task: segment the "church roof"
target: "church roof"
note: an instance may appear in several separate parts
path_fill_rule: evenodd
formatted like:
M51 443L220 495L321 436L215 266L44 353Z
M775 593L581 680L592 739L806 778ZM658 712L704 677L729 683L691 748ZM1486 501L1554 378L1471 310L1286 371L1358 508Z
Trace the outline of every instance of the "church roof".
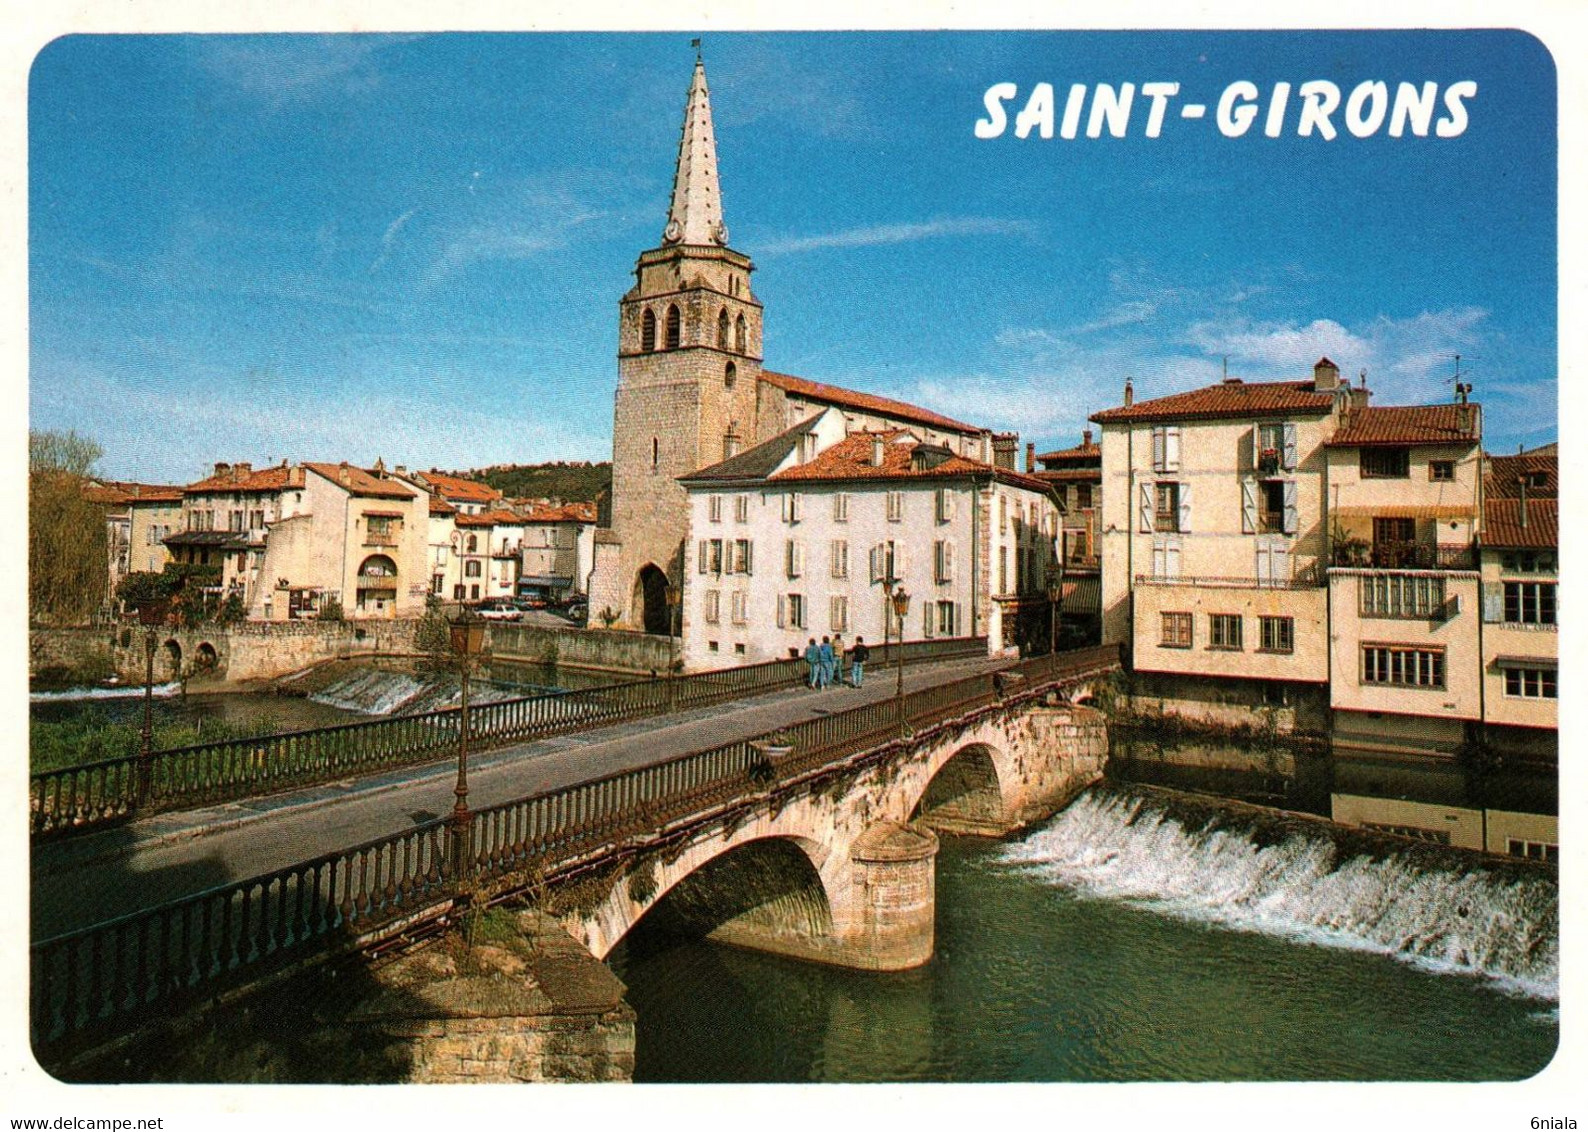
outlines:
M686 104L668 221L663 236L663 246L679 244L712 246L727 245L728 237L723 218L713 127L704 64L697 58Z
M678 478L680 483L735 481L757 481L769 477L793 451L800 437L811 431L821 417L817 414L802 421L774 437L732 457Z
M897 400L859 392L790 375L763 370L760 379L787 392L833 405L860 410L949 431L977 435L985 430L926 409Z

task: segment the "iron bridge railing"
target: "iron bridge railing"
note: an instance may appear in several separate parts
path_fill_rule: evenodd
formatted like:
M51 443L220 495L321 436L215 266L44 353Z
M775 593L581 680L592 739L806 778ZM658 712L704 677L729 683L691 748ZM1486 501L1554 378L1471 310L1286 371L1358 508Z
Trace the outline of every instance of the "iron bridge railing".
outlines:
M35 837L71 833L138 816L253 797L442 758L457 748L460 709L445 710L275 734L218 741L155 752L144 776L134 755L35 773L30 779L30 828ZM575 691L549 693L470 705L470 741L483 747L533 740L669 712L712 705L794 683L808 670L803 661L780 661ZM912 663L986 654L986 638L956 638L904 643L905 660Z
M758 736L494 806L475 813L463 875L448 858L448 827L444 819L33 944L30 950L31 1029L36 1050L57 1052L104 1039L157 1014L162 1015L330 951L351 949L448 912L459 894L476 886L508 891L525 886L525 877L554 878L625 841L708 819L724 809L763 797L774 779L785 783L897 737L904 726L917 730L1004 699L1015 682L1034 692L1054 682L1088 678L1120 666L1118 646L1105 646L1031 659L1000 671L983 673L797 724L782 731L794 750L775 770L766 764Z

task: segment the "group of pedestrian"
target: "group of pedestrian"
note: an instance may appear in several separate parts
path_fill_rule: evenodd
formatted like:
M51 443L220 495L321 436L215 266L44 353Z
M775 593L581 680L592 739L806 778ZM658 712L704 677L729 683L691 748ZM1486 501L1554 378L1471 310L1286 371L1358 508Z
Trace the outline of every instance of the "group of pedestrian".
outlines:
M814 638L810 638L804 657L809 667L808 686L813 689L820 689L846 683L843 677L844 660L846 651L840 635L824 636L819 645ZM846 682L857 689L862 686L864 664L869 658L869 651L862 637L857 637L853 648L848 650L850 679Z

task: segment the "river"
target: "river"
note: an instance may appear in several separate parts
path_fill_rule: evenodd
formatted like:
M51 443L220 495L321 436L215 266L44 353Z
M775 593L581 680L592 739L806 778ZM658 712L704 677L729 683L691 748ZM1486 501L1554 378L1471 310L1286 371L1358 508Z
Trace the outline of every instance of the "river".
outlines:
M1018 841L945 837L937 865L937 946L933 961L916 972L877 974L817 966L711 944L647 936L644 922L612 958L638 1016L636 1080L658 1082L1281 1080L1486 1080L1527 1078L1549 1062L1558 1040L1555 881L1544 869L1533 882L1361 860L1336 867L1314 843L1264 844L1235 832L1190 833L1124 788L1100 787Z

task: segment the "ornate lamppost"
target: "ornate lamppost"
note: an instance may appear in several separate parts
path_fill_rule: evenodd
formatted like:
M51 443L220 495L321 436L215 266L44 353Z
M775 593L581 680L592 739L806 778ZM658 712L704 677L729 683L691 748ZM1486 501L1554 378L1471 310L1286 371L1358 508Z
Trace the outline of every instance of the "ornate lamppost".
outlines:
M137 768L137 803L142 806L148 802L152 789L152 691L154 680L154 657L158 627L166 621L170 606L169 599L161 597L142 600L137 603L138 622L144 627L145 667L144 711Z
M452 651L459 664L461 677L461 695L458 750L458 764L455 788L455 802L449 825L451 843L449 853L455 879L462 883L472 877L473 865L471 848L472 816L468 803L467 765L469 732L469 684L472 659L482 651L485 623L466 608L459 618L450 624L450 642Z
M677 656L678 634L679 630L677 615L681 600L681 588L670 581L664 586L664 599L668 612L669 657L668 674L668 702L670 711L676 710L676 671L679 666Z
M1055 558L1047 567L1045 578L1046 590L1050 606L1050 655L1056 655L1058 651L1058 639L1062 613L1063 569L1061 559Z
M896 698L899 728L903 731L905 724L903 674L904 653L903 649L904 619L909 610L910 596L901 585L891 595L891 603L892 609L897 618L898 627L897 640L898 644L897 655L897 681Z

